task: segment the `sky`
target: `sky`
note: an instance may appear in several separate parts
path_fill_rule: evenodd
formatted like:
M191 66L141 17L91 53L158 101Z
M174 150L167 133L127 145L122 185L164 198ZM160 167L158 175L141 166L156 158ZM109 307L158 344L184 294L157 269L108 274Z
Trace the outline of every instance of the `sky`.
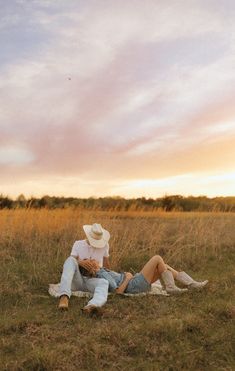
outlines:
M0 193L13 197L23 193L27 197L48 195L86 197L94 196L159 197L168 194L219 196L235 196L235 2L230 0L12 0L0 0Z

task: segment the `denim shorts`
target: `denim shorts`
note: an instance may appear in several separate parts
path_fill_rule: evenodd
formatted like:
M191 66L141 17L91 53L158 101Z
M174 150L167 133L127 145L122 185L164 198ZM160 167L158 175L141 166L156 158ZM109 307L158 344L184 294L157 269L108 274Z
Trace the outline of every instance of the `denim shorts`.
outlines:
M134 275L134 276L129 282L126 289L125 288L125 293L135 294L137 293L146 292L151 290L151 285L145 278L142 273L138 273Z

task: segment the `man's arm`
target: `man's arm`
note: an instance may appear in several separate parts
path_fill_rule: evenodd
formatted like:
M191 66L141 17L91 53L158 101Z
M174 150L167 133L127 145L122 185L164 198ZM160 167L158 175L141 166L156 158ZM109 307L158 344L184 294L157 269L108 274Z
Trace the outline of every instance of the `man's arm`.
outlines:
M120 294L124 293L125 290L130 280L132 279L133 275L129 272L125 272L125 277L121 285L116 289L116 293Z
M110 264L109 257L103 257L103 267L107 269L110 269Z

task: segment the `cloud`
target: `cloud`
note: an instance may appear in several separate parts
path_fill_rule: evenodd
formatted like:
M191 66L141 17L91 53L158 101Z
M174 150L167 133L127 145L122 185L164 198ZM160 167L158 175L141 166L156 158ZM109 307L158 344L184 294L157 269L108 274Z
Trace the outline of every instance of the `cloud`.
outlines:
M156 197L156 195L162 196L166 194L183 194L186 196L195 195L199 196L202 195L206 195L210 197L221 196L234 196L234 190L235 172L231 173L219 173L216 175L207 175L199 173L194 174L188 173L177 176L168 177L160 179L137 179L129 182L121 183L117 186L112 188L112 195L119 195L129 197L137 196L150 197Z
M15 166L25 165L30 163L33 162L34 158L33 154L28 150L25 148L19 148L11 146L6 146L1 148L0 149L0 164L3 165L17 165Z
M55 180L62 176L84 182L101 182L100 191L103 186L111 191L111 178L118 182L128 179L156 179L194 172L214 172L233 168L232 158L234 154L234 123L235 115L233 99L235 75L234 13L225 2L222 13L220 3L193 1L170 2L163 1L135 1L135 7L131 1L70 2L38 1L29 2L21 0L4 6L3 13L4 28L7 42L11 39L12 49L7 51L5 42L2 50L6 57L0 66L1 75L0 88L0 147L5 159L0 165L2 173L7 178L12 170L5 165L9 159L12 167L17 151L27 151L19 156L21 169L15 168L17 178L28 182L35 177L41 176L49 188L53 182L46 183L46 178L52 176Z

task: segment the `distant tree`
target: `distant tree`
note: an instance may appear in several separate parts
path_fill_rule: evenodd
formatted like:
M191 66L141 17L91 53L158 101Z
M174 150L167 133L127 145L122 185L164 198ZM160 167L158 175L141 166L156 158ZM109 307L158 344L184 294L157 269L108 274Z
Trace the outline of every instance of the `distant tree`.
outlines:
M127 199L118 196L112 197L95 197L83 198L50 196L46 195L40 198L31 197L27 200L24 195L20 194L15 201L14 201L7 196L0 195L0 209L7 208L15 208L19 207L34 208L47 208L51 209L60 208L81 208L93 210L134 211L142 210L147 211L162 209L168 212L176 210L177 211L203 211L210 211L235 212L235 197L221 197L209 198L205 196L192 196L184 197L180 195L165 195L164 197L155 199L151 198L140 197L135 199Z
M175 204L172 196L167 196L166 194L166 196L162 198L162 208L166 211L168 212L173 210L175 208Z
M22 208L26 206L27 201L24 195L25 194L21 194L17 197L16 202L16 206Z
M0 209L4 209L6 208L11 209L13 207L14 203L12 199L11 199L7 196L0 195Z

